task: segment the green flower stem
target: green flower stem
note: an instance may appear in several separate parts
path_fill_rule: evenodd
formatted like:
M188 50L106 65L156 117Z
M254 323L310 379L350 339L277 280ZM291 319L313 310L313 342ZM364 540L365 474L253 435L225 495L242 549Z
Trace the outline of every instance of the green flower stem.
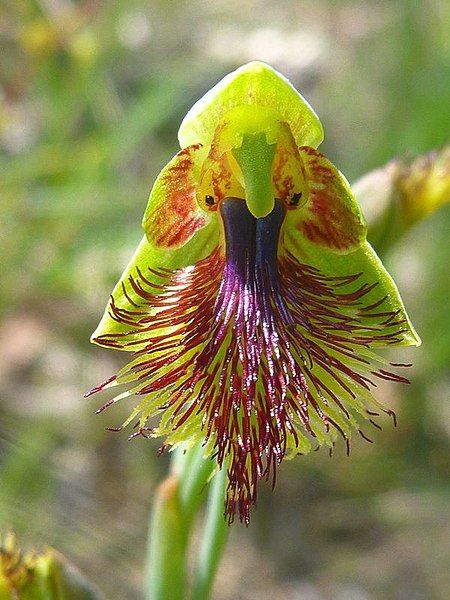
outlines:
M205 488L214 466L214 462L203 458L203 447L198 445L185 451L181 450L174 452L170 473L157 489L150 525L146 581L146 600L183 600L188 597L187 568L187 554L192 526L203 496L202 492ZM223 495L221 500L223 506Z
M213 461L204 459L204 449L202 445L198 444L184 453L181 460L178 458L174 464L174 468L178 470L180 481L179 494L179 498L185 518L190 521L194 518L202 499L202 493L206 487L208 481L215 465Z
M207 600L210 596L212 587L227 537L228 527L224 517L224 498L227 479L226 474L226 469L222 469L214 477L211 483L209 494L206 520L202 542L199 553L197 570L195 576L193 589L192 600Z
M150 526L146 587L146 600L182 600L186 593L186 552L189 534L186 522L183 518L178 496L179 480L176 475L170 475L159 485L156 496Z

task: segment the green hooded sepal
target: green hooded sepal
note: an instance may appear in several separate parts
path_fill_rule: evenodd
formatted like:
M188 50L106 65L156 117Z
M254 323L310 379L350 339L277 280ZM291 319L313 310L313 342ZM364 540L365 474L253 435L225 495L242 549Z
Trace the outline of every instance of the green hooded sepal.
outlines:
M241 106L253 106L256 114L259 107L268 108L276 114L278 120L288 124L298 146L307 146L316 147L323 141L323 128L314 110L285 77L269 66L259 61L255 61L244 65L226 76L199 100L191 109L183 120L178 133L180 145L183 148L195 143L210 144L220 122L233 110Z

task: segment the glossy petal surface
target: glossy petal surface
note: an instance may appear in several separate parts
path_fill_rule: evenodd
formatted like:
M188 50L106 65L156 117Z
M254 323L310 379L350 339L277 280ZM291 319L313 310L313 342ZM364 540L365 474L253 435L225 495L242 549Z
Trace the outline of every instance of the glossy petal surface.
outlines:
M133 360L113 378L97 389L124 384L127 389L105 406L134 394L140 400L125 424L139 419L137 434L164 437L170 446L203 438L207 454L215 453L219 465L228 468L227 512L231 521L235 513L248 523L250 506L256 502L258 479L275 478L276 468L284 458L309 451L314 441L332 447L338 434L349 442L353 428L361 430L362 422L371 420L385 410L371 395L375 377L404 383L405 378L393 372L388 363L373 352L376 347L412 343L406 316L400 304L384 294L395 291L387 278L380 286L379 272L350 270L340 272L328 265L321 270L306 257L302 263L297 256L308 247L297 248L296 256L289 251L283 230L286 210L279 200L268 217L256 219L241 199L227 199L222 205L223 235L216 249L193 266L174 270L148 269L129 279L126 288L136 294L133 308L125 310L113 305L113 317L127 326L127 331L106 333L97 341L107 346L135 351ZM348 268L360 266L365 260L361 254ZM161 283L156 285L148 275L158 275Z

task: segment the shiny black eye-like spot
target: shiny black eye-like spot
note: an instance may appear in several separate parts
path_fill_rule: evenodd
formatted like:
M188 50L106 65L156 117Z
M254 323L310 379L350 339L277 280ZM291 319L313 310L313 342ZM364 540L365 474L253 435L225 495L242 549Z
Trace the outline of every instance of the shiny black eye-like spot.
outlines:
M302 197L302 192L298 192L300 193L294 193L293 195L289 201L289 205L292 206L298 206L299 203Z
M208 207L209 206L213 206L215 203L213 196L209 195L206 195L205 197L205 201Z

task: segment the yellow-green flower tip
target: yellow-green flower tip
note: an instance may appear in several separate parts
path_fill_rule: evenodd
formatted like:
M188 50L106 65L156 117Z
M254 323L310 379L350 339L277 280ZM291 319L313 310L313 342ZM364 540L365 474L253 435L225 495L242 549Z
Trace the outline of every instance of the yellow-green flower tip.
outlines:
M256 115L262 109L269 109L276 119L289 125L297 145L316 148L323 140L323 128L314 110L285 77L266 64L258 61L253 61L239 68L226 76L199 100L191 109L183 120L178 133L179 142L182 148L197 143L209 145L213 138L217 127L230 111L239 107L248 106L254 107Z

